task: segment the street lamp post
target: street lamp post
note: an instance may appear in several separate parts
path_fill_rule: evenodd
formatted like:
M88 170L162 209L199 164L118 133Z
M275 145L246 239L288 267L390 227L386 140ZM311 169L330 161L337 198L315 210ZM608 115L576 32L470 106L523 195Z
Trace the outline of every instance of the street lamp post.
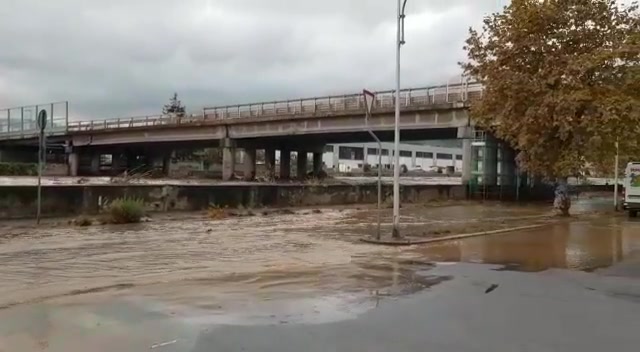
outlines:
M401 46L405 43L404 38L404 21L405 17L404 12L407 0L398 0L397 5L397 23L396 58L396 81L395 104L395 121L394 144L394 172L393 195L393 227L392 234L393 238L400 238L399 226L400 192L399 182L400 170L400 157L399 153L400 135L400 65L400 52Z

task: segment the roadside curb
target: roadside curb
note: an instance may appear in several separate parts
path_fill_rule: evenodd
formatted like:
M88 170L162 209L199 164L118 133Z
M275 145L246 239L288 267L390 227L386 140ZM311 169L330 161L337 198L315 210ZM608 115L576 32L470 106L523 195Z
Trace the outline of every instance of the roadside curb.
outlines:
M473 233L454 235L436 238L424 239L413 237L409 237L399 240L377 240L373 238L361 238L360 241L371 244L391 246L407 246L447 241L489 235L504 233L522 230L527 230L543 227L550 224L538 224L536 225L530 225L510 228L486 231Z

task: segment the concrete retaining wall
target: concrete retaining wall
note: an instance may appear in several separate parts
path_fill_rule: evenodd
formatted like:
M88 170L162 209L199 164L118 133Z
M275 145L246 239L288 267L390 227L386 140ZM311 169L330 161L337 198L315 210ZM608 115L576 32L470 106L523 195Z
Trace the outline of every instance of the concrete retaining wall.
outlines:
M469 199L482 200L481 199L507 201L553 201L555 194L555 190L553 185L547 185L543 184L534 187L522 186L519 190L514 186L487 186L485 187L479 186L469 191ZM605 192L609 192L613 194L614 190L614 185L574 185L569 187L569 191L572 196L578 196L582 193Z
M203 186L107 185L83 186L79 185L43 187L42 211L44 216L60 216L98 213L108 205L110 201L122 197L133 197L143 199L148 211L188 210L205 210L211 205L234 207L242 205L249 208L267 206L277 207L315 205L321 206L346 204L373 203L377 202L377 185L368 185L237 185ZM28 186L0 186L0 219L33 217L36 212L36 188ZM401 187L401 200L406 203L426 202L438 200L465 199L466 195L464 186L450 185L409 185ZM392 202L392 186L383 187L383 201Z

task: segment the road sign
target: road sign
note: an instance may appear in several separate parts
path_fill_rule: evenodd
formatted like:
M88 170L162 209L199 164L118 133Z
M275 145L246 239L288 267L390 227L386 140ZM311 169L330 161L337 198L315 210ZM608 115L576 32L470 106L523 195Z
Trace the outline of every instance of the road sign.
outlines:
M365 106L367 114L367 116L370 116L371 112L372 109L374 104L375 94L367 90L363 90L363 93L365 102Z
M38 114L37 119L37 127L42 131L46 128L47 122L47 114L46 110L42 109Z

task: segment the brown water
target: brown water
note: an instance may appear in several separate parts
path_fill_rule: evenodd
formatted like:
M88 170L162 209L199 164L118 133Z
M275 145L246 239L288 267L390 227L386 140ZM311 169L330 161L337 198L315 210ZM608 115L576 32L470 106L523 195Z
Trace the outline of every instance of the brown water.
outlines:
M362 302L363 297L383 297L414 292L449 279L416 274L432 267L434 262L467 262L490 263L530 271L558 268L589 270L610 265L640 251L640 224L620 217L586 217L561 221L540 229L507 234L481 237L411 248L388 248L359 243L358 239L375 228L376 212L371 210L324 210L320 215L305 209L291 215L262 216L214 221L192 216L183 220L158 220L140 225L79 228L25 228L12 231L12 235L0 238L0 306L7 308L28 303L54 301L72 302L89 297L135 297L177 309L194 311L227 312L243 309L257 301L285 302L325 296L325 302ZM503 220L513 218L537 220L547 213L547 207L520 207L487 204L441 207L416 207L403 209L403 222L426 227L436 224ZM388 224L390 214L387 210L382 220ZM308 309L319 310L317 300Z

